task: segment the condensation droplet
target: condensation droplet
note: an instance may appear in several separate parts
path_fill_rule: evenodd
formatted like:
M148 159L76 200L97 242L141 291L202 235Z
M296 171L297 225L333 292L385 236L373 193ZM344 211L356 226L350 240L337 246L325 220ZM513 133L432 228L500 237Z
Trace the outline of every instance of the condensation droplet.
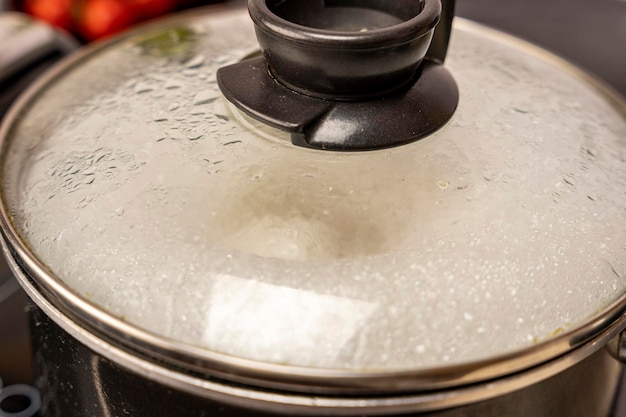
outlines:
M170 90L177 89L181 88L183 84L179 81L175 80L170 80L168 81L167 81L164 88Z
M200 139L204 136L203 135L199 133L195 133L191 132L187 137L187 139L191 141L195 141Z
M189 69L192 69L201 67L204 63L205 58L201 55L197 55L185 63L185 67Z
M141 94L149 92L155 90L152 86L148 84L143 82L139 82L134 86L134 90L137 94Z
M217 100L218 96L215 92L206 90L200 92L194 97L193 102L194 105L201 105L210 103L216 100Z
M153 121L156 122L163 122L168 120L168 116L164 113L163 112L159 112L159 113L153 116Z

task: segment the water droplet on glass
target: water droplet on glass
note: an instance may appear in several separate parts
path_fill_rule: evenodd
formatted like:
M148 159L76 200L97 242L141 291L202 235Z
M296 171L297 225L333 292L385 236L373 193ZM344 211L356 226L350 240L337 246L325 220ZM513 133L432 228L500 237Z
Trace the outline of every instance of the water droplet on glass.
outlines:
M156 122L163 122L168 120L168 116L164 113L162 112L160 112L153 116L153 121Z
M563 181L568 185L572 187L575 187L576 183L575 185L574 179L570 176L565 176L564 178L563 176Z
M176 80L169 80L165 85L165 89L171 90L173 89L177 89L182 87L182 83Z
M91 201L92 200L88 197L84 197L78 204L77 207L80 209L86 207Z
M197 55L185 63L185 67L189 69L197 68L201 67L204 63L205 58L201 55Z
M94 162L96 163L100 162L104 160L109 156L110 152L106 152L108 151L101 149L97 151L96 152L94 156Z
M198 105L207 104L212 102L216 100L219 96L213 91L211 91L205 90L200 92L194 97L193 102L194 105Z
M150 85L141 81L134 86L134 90L137 94L141 94L153 91L154 88Z
M191 141L195 141L200 139L204 136L200 133L195 132L191 132L187 135L187 139Z
M173 129L171 129L166 132L167 137L172 140L181 140L185 138L185 136L183 133Z

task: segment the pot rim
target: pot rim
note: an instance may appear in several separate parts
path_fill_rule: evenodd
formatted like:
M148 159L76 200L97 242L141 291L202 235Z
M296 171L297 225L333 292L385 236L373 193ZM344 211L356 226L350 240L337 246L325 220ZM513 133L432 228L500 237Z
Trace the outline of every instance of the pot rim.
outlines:
M608 346L622 334L626 325L626 314L622 316L597 336L563 355L521 372L476 384L453 387L449 389L400 393L382 393L378 395L365 395L361 392L326 395L316 393L313 398L306 392L279 390L239 384L213 378L209 379L173 368L168 368L147 358L138 356L85 328L70 319L49 302L27 277L16 261L9 252L6 243L2 241L2 249L11 269L23 281L25 291L43 311L67 333L96 353L114 362L126 370L168 387L210 400L267 412L286 413L290 415L318 416L322 413L337 416L362 416L364 412L371 416L395 415L402 413L429 412L470 405L477 402L491 400L534 385L571 368L598 352L601 347ZM617 353L617 349L609 349L609 353Z
M626 328L626 293L621 296L603 310L576 327L537 344L487 359L429 369L386 371L371 369L357 372L339 369L321 369L270 363L236 357L165 338L127 323L74 292L37 259L14 227L2 196L0 207L0 227L5 254L12 259L19 281L38 305L48 312L57 311L52 317L62 326L65 321L84 330L76 334L79 340L85 342L92 331L100 339L112 341L123 351L171 369L182 369L194 374L271 389L287 389L292 392L342 394L346 393L389 394L458 387L503 377L543 364L589 343L597 350L603 345L591 340L602 338L610 330L614 333ZM95 43L64 59L29 88L11 108L0 127L0 149L4 149L13 124L17 121L28 104L57 79L78 64L101 51L147 31L184 22L205 15L195 10L155 22L146 24L112 39ZM566 61L534 45L496 30L461 19L456 19L454 27L458 30L487 35L501 43L530 53L573 75L593 87L626 117L626 102L609 87ZM205 9L214 15L243 9L236 6L209 6ZM2 165L6 153L0 156Z

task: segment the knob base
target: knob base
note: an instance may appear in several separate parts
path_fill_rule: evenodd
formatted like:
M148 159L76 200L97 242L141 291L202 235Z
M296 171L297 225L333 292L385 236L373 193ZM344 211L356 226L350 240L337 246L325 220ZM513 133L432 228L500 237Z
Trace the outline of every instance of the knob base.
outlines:
M360 101L337 101L320 99L300 94L282 85L271 76L264 58L255 58L222 68L218 71L217 78L219 86L226 98L238 108L254 118L276 128L290 132L293 144L309 148L342 151L365 151L402 145L424 138L439 129L449 121L457 107L459 95L457 86L452 76L444 66L426 58L415 75L415 81L410 88L382 98Z

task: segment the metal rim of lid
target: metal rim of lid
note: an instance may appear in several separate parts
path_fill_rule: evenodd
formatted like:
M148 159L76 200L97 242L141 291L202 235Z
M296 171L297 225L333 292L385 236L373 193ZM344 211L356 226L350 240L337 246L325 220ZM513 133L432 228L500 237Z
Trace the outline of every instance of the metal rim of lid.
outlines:
M266 390L258 387L233 384L228 381L211 380L162 366L113 344L70 320L46 299L41 294L28 279L2 242L3 250L9 261L10 267L23 282L26 291L46 314L71 336L78 340L97 354L101 355L119 365L124 369L171 388L214 401L267 412L289 413L289 415L307 415L318 416L321 411L326 415L347 416L361 416L365 412L369 415L386 415L411 412L428 412L466 406L482 401L486 401L530 387L577 365L582 361L597 353L600 347L609 346L620 337L626 324L626 316L622 316L596 337L562 356L527 370L490 381L457 387L441 391L408 392L389 396L384 394L364 396L359 392L353 394L327 396L315 394L314 401L308 392ZM615 353L609 347L609 353Z
M538 366L574 350L603 335L618 323L621 331L626 325L622 319L626 311L626 293L601 312L573 329L533 346L485 360L431 369L395 371L364 370L360 372L342 370L307 368L254 361L211 351L172 340L168 340L134 326L112 315L75 293L50 272L43 263L39 261L20 237L3 202L0 208L0 221L4 251L14 259L15 267L24 271L18 277L23 286L32 288L39 296L34 298L45 310L44 301L62 313L63 319L80 324L82 328L116 344L126 352L170 368L265 388L288 389L293 392L342 394L347 393L401 393L457 387L498 378ZM195 11L180 14L169 19L143 25L125 34L108 41L92 45L67 58L34 84L13 106L0 129L0 145L4 150L13 125L30 102L37 99L38 94L73 67L104 49L111 47L158 25L180 23L202 15ZM521 49L552 63L592 86L626 117L626 103L608 87L560 58L524 41L471 22L460 20L455 25L458 29L487 35L506 45ZM209 6L212 16L220 12L231 12L241 8ZM596 351L604 345L593 342Z

